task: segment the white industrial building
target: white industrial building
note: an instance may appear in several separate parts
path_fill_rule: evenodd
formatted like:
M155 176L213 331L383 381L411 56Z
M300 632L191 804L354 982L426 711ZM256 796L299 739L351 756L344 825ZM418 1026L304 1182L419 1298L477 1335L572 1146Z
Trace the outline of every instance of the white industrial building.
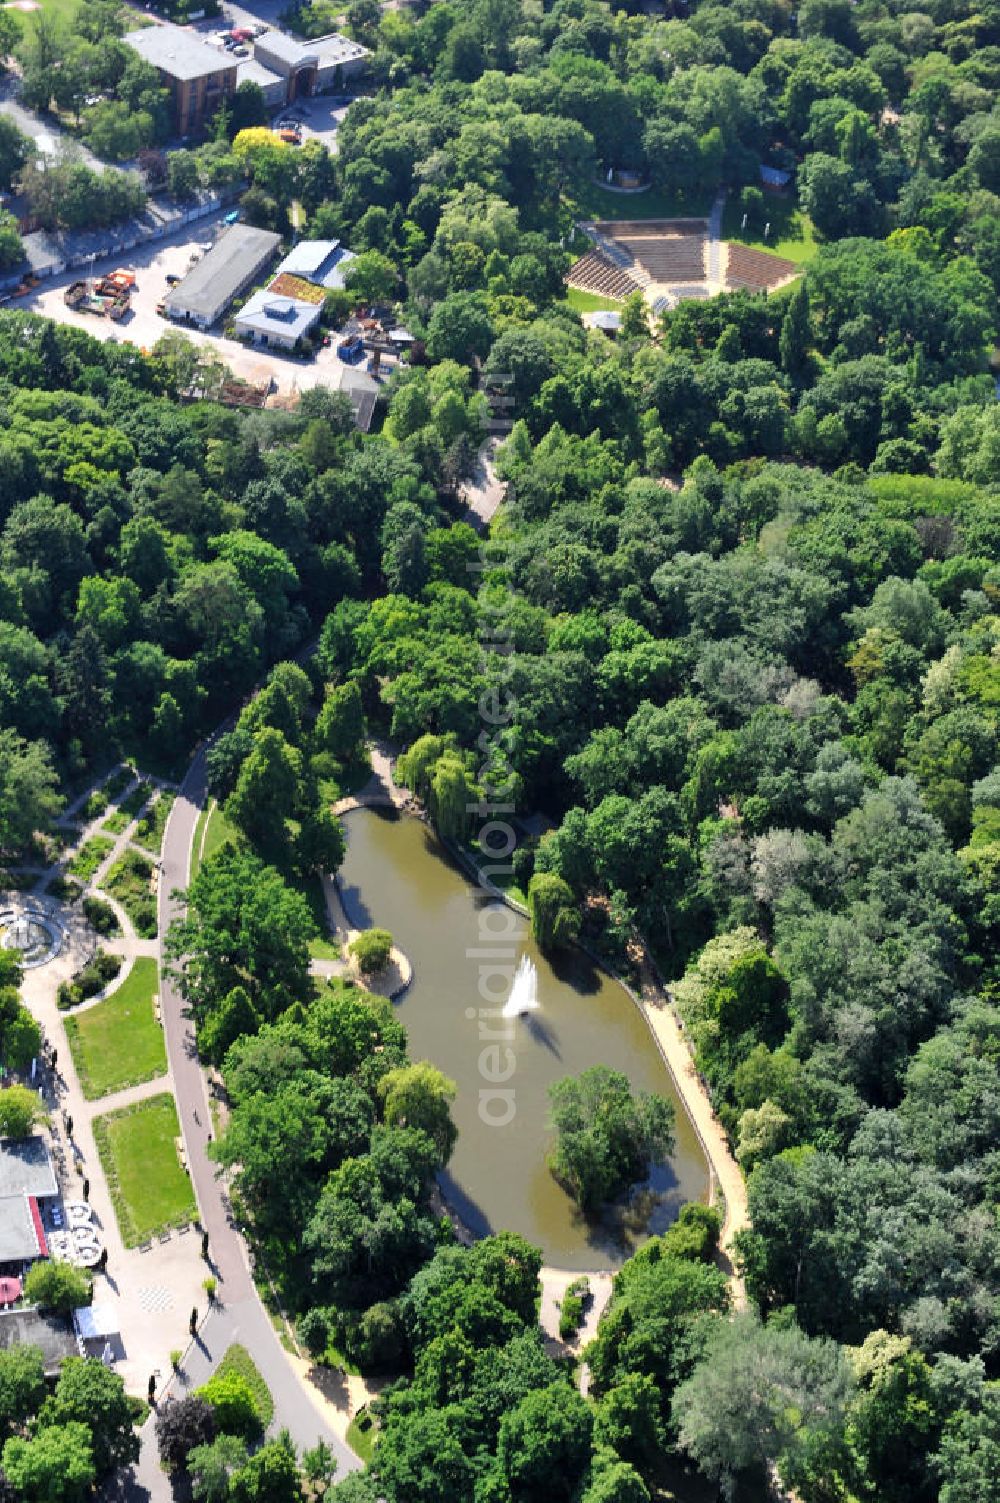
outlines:
M272 286L255 293L235 316L234 325L237 336L252 339L255 344L273 348L292 350L301 339L311 333L319 322L324 304L304 300L283 294Z
M170 318L207 329L217 322L237 298L251 286L275 257L282 238L278 233L239 223L225 228L212 247L163 299L163 310Z

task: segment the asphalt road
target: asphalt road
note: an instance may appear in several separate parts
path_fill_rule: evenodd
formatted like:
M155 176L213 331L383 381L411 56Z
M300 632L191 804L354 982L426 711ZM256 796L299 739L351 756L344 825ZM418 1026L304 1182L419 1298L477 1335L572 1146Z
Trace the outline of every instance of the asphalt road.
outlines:
M258 1296L249 1269L246 1245L232 1220L228 1200L214 1164L206 1156L211 1118L205 1082L195 1049L194 1029L175 984L161 973L160 1000L180 1122L203 1227L209 1234L209 1254L218 1283L217 1306L207 1316L178 1373L157 1400L162 1404L203 1383L230 1344L236 1340L247 1349L268 1383L275 1405L272 1433L287 1427L300 1450L323 1439L336 1454L338 1478L363 1465L335 1433L293 1367ZM169 816L162 847L159 916L161 942L172 920L182 914L183 906L173 894L187 885L191 845L200 809L206 798L205 747L193 761ZM142 1456L131 1474L117 1491L131 1503L170 1501L174 1495L167 1476L160 1470L151 1420L142 1431Z

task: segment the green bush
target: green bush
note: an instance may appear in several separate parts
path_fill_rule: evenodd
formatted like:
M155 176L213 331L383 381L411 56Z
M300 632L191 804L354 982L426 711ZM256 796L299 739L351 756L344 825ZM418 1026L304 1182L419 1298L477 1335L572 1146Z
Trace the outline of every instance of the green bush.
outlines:
M583 1321L585 1305L590 1293L589 1281L585 1276L572 1281L565 1293L560 1307L559 1334L562 1340L569 1341L576 1335Z
M100 992L118 976L123 964L122 958L99 949L87 964L76 973L72 980L61 983L57 993L57 1005L62 1011L77 1006Z
M120 934L121 927L114 909L109 904L93 895L85 895L82 904L83 912L90 926L103 936L107 937Z
M266 1429L274 1415L273 1399L263 1376L257 1367L247 1349L238 1343L234 1343L227 1349L219 1366L216 1376L234 1374L241 1378L250 1388L259 1420L262 1427Z
M83 1271L66 1262L52 1260L35 1262L29 1271L24 1283L24 1296L27 1303L36 1305L43 1310L53 1310L66 1313L89 1304L92 1296L92 1285L90 1277Z
M24 1138L30 1135L37 1124L45 1120L46 1114L40 1097L37 1092L24 1085L14 1084L0 1090L0 1136L15 1139Z
M94 835L67 862L67 871L85 883L90 881L101 864L113 848L114 842L111 838L103 835Z
M158 927L156 895L151 886L154 870L153 862L144 854L130 847L114 864L106 875L102 884L123 906L140 937L155 938Z
M349 952L356 958L361 974L367 976L373 975L384 969L388 962L393 944L392 936L386 929L372 928L359 934L349 946Z

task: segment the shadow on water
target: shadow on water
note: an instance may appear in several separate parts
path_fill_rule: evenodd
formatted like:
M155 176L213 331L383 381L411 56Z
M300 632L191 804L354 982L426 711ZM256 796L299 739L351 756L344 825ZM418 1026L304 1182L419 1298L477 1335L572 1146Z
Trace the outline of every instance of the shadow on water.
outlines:
M667 1163L654 1166L646 1180L602 1209L599 1214L588 1216L576 1209L573 1223L598 1261L618 1263L630 1256L651 1236L663 1234L675 1220L687 1198L671 1165Z
M398 823L403 817L400 812L394 805L386 804L375 804L370 806L370 813L382 822L389 824Z
M360 886L346 882L342 877L338 879L338 891L343 909L351 928L364 929L372 927L374 922L371 912L362 895Z
M558 1059L562 1059L563 1055L555 1034L551 1028L539 1017L538 1013L528 1013L522 1015L518 1021L526 1029L533 1039Z
M559 981L581 995L594 995L601 991L603 978L595 965L583 951L575 949L567 952L557 952L547 957L549 965Z
M460 1223L478 1238L490 1235L494 1229L489 1218L479 1204L461 1187L448 1170L444 1169L438 1173L437 1180L443 1198Z

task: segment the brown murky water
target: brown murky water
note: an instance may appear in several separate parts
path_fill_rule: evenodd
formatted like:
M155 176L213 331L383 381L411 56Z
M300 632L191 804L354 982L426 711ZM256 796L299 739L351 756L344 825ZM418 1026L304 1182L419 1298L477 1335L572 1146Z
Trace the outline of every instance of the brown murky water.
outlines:
M381 811L357 810L344 820L349 848L338 878L346 911L358 928L376 924L389 929L414 966L414 982L396 1007L408 1032L411 1058L427 1058L457 1082L458 1094L453 1110L460 1137L441 1186L449 1203L477 1235L508 1228L542 1248L546 1263L569 1269L591 1270L619 1265L646 1237L671 1223L684 1201L708 1197L708 1170L701 1148L643 1018L624 990L577 952L555 968L533 945L526 921L502 904L482 898L445 854L433 835L417 820ZM611 1208L599 1224L585 1220L545 1167L552 1136L547 1125L549 1084L599 1063L626 1073L635 1088L670 1097L676 1108L675 1154L626 1204ZM538 967L539 1011L509 1022L499 1018L517 960L526 951Z

